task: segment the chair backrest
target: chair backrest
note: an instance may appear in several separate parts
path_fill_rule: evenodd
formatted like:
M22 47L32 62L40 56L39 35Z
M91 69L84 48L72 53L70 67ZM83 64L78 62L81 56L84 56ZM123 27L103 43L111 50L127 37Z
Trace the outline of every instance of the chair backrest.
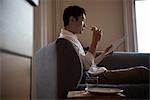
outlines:
M68 91L76 88L81 79L82 75L82 65L81 65L79 57L75 50L73 46L68 40L61 38L58 39L52 43L51 42L48 46L41 49L36 53L35 60L35 64L36 72L35 70L36 84L36 96L38 100L60 98L66 98L67 96Z

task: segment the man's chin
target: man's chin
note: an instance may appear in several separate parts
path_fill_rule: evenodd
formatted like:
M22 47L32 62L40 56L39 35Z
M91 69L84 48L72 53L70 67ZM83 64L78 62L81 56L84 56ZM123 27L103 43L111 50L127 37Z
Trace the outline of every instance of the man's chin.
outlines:
M77 34L81 34L85 32L82 30L78 32L77 33Z
M82 34L84 31L82 29L79 34Z

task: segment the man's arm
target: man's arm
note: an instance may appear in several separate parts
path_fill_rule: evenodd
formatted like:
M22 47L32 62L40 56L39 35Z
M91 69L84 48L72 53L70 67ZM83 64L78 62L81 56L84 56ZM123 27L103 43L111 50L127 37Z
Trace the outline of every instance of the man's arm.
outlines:
M91 29L93 32L92 42L89 49L89 52L91 52L95 58L96 52L96 50L97 44L100 40L102 36L102 31L96 27L92 27ZM98 64L107 56L113 53L114 52L111 52L107 54L107 52L111 49L112 45L111 45L107 47L102 54L98 56L95 60L95 63Z
M102 31L96 27L92 27L91 30L93 31L92 42L90 46L89 51L90 52L91 52L95 57L97 44L100 40L102 35Z
M93 54L95 57L96 52L97 42L93 42L93 40L90 46L89 51L89 52Z

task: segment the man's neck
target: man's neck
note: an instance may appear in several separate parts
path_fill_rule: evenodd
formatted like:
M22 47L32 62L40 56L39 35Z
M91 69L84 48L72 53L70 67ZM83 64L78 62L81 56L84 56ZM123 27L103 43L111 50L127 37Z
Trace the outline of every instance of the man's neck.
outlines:
M64 27L64 29L74 34L76 34L73 30L73 29L68 26Z

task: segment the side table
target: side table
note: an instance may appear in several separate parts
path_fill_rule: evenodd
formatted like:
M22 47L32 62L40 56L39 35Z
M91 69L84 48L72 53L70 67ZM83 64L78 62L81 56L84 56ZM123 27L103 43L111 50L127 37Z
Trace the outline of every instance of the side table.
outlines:
M126 100L125 97L126 96L121 93L111 94L105 94L97 93L99 94L95 93L97 94L91 93L90 93L84 90L79 90L81 91L69 91L67 97L67 98L71 100L72 99L78 99L79 100L80 99L85 100L83 99L96 100L98 99L103 100L114 100L112 99L117 100Z

